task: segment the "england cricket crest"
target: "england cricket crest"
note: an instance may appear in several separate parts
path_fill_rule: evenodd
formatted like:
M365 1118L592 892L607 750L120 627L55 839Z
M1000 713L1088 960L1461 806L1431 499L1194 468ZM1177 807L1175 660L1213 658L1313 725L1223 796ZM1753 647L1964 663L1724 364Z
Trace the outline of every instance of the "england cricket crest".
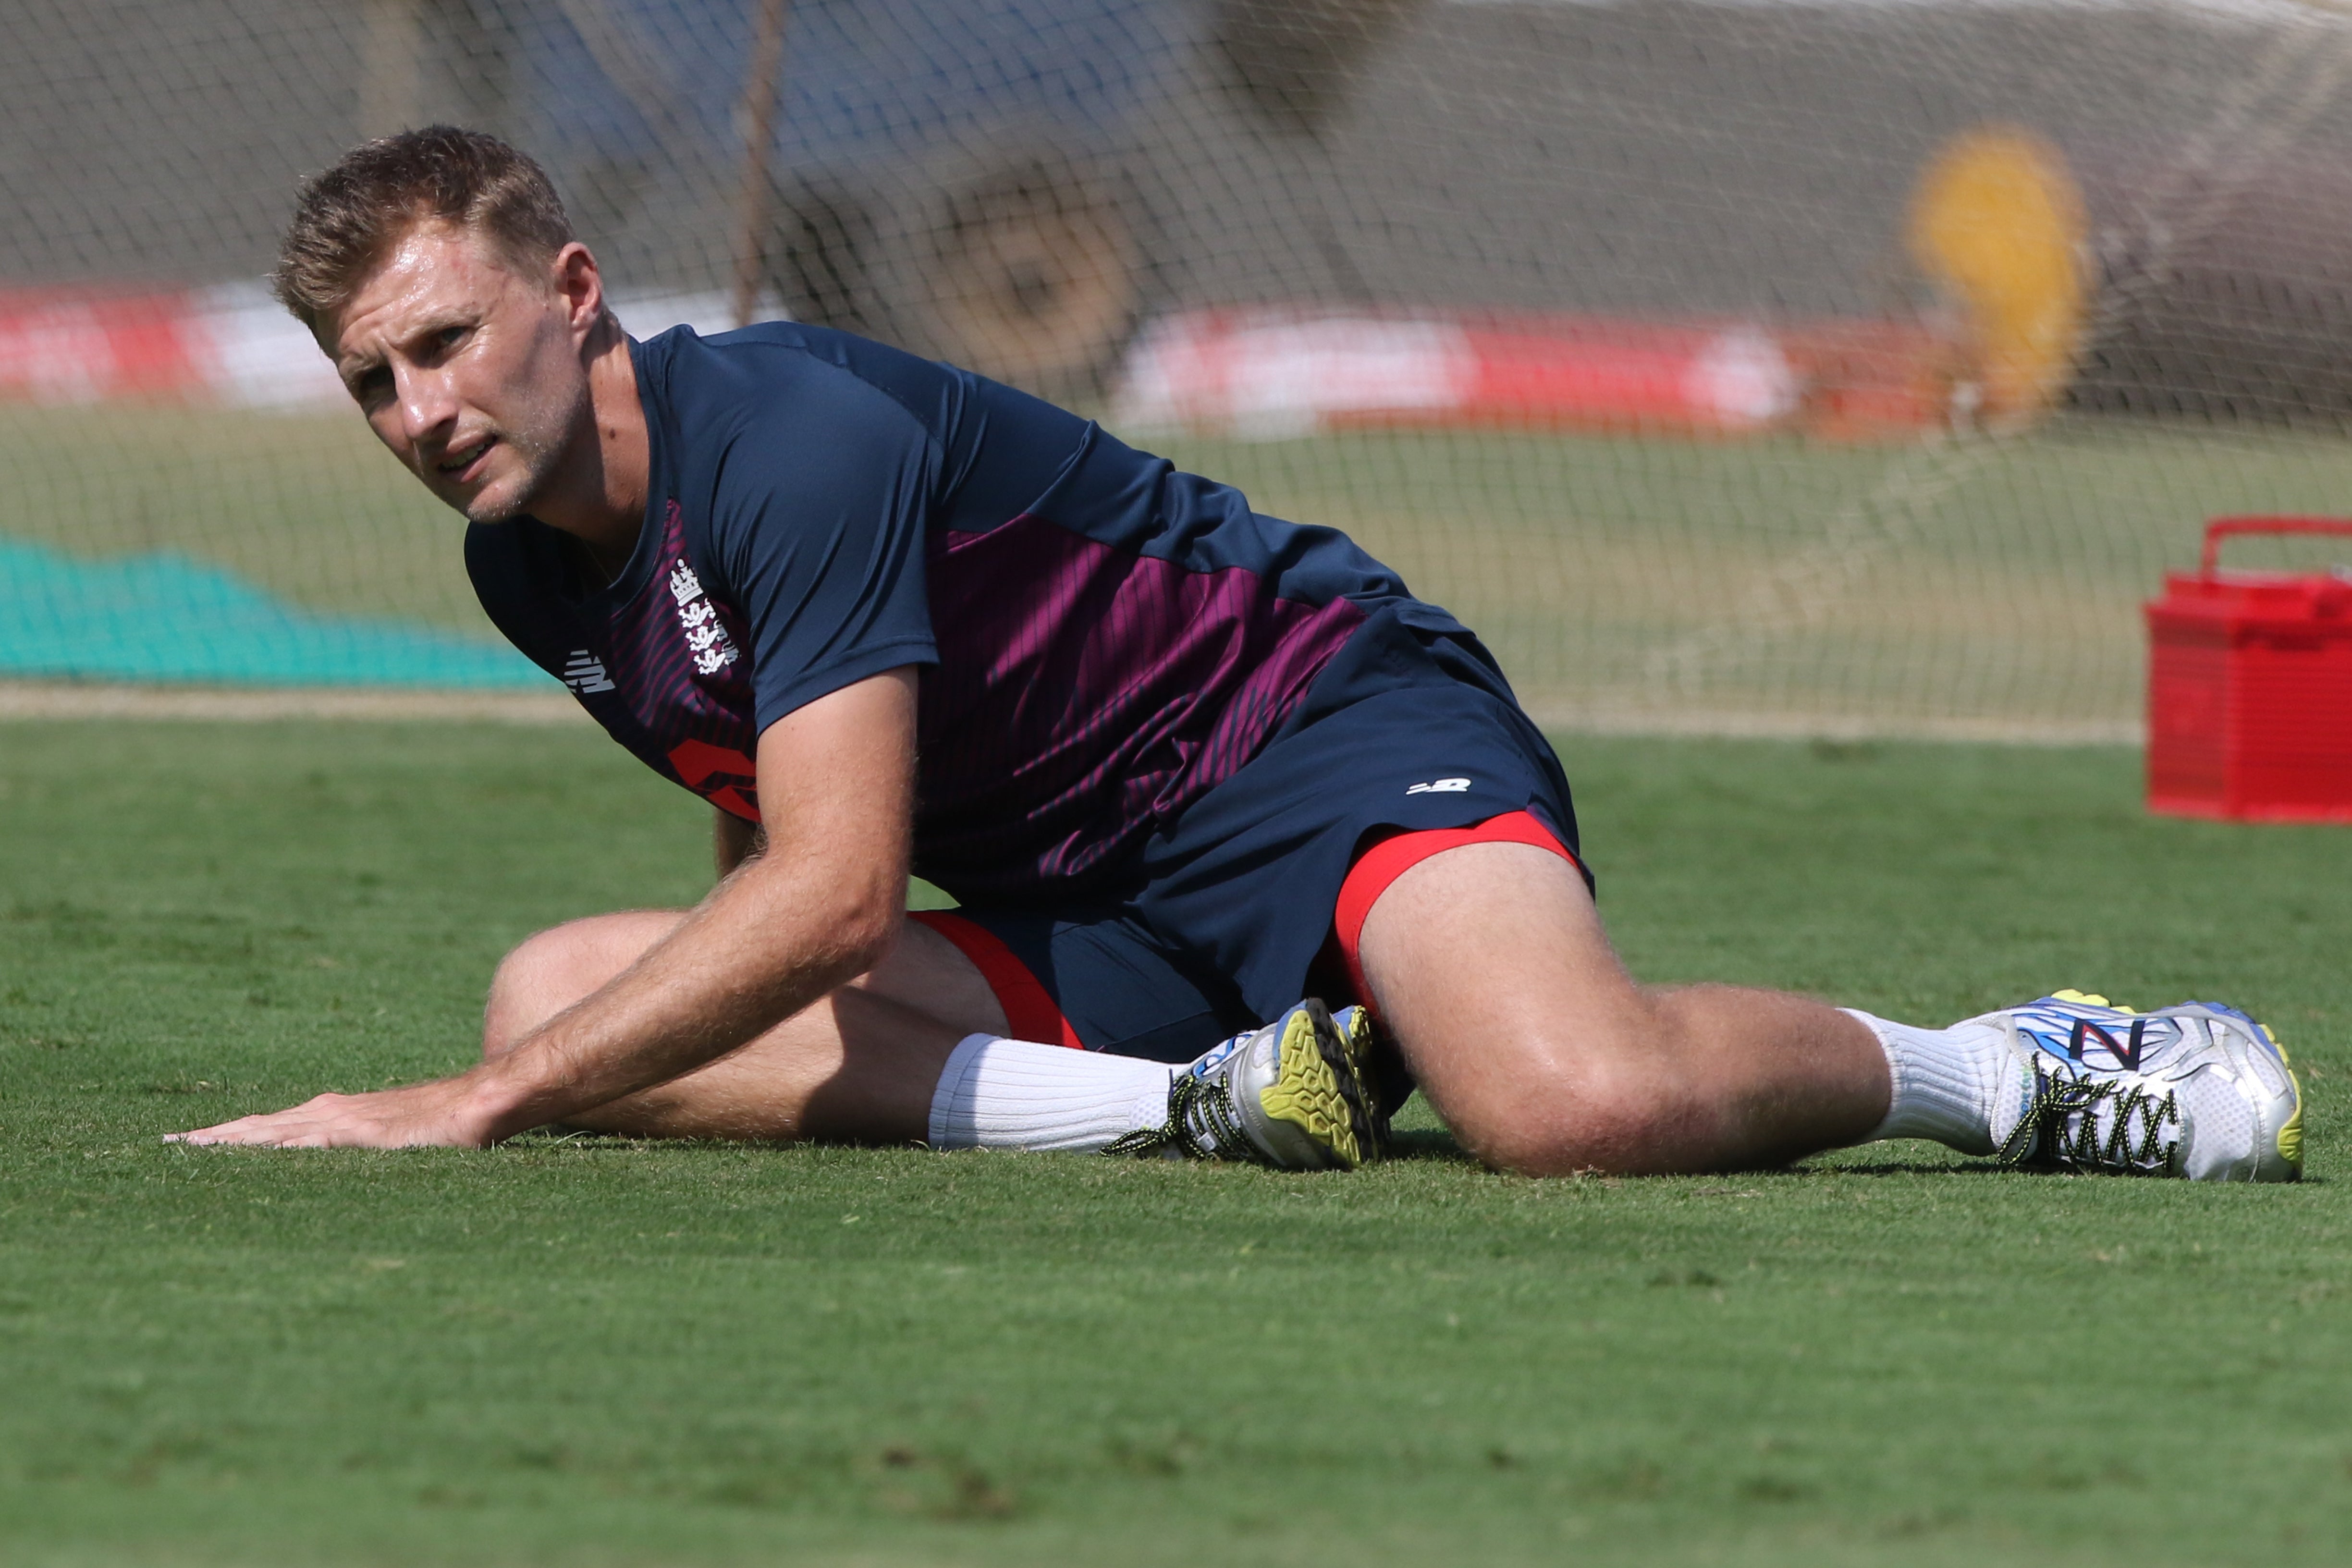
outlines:
M707 597L695 572L684 560L677 561L667 580L689 655L698 672L706 677L714 675L738 661L738 652L720 620L716 605Z

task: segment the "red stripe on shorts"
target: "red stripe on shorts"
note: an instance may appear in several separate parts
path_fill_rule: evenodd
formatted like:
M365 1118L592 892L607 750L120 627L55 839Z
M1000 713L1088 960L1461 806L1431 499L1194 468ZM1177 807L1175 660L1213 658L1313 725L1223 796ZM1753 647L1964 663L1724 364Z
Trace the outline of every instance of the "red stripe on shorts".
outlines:
M1360 854L1344 880L1334 913L1334 933L1356 995L1370 1004L1370 994L1361 970L1359 947L1362 928L1376 902L1403 873L1428 858L1464 845L1482 843L1518 843L1549 850L1577 867L1581 864L1538 818L1523 810L1493 817L1469 827L1401 832L1380 841Z
M948 940L976 966L1004 1010L1010 1037L1084 1049L1081 1039L1046 988L999 937L968 918L945 910L909 911L908 919L930 928Z

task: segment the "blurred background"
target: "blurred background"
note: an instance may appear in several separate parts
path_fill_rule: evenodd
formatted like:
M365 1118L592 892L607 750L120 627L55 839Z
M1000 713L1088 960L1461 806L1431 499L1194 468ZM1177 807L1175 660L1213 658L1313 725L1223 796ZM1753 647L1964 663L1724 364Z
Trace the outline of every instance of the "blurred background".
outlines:
M497 132L549 167L636 334L788 315L873 335L1055 396L1181 465L1242 485L1263 511L1344 527L1486 636L1538 716L1559 726L1699 731L2129 740L2140 726L2144 601L2214 512L2352 510L2352 15L2316 4L1717 4L1492 0L16 0L0 18L0 679L555 690L488 632L457 560L460 527L374 447L317 352L259 284L298 185L360 137L444 120Z

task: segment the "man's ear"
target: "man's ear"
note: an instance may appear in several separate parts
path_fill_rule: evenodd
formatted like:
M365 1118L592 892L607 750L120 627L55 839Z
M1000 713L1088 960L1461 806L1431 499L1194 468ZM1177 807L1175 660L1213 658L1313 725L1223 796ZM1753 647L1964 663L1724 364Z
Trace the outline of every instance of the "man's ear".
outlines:
M558 252L551 264L557 291L565 303L569 324L575 340L583 340L596 328L607 312L602 289L601 273L592 253L582 244L573 240Z

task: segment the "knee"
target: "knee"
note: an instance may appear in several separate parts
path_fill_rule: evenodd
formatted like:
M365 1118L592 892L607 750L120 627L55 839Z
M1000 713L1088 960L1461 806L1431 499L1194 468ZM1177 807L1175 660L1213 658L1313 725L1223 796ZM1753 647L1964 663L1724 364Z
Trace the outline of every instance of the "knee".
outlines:
M614 972L603 942L593 940L594 921L580 921L537 932L509 952L494 971L485 1005L482 1051L485 1060L504 1055L551 1017L596 990Z
M1466 1150L1496 1170L1528 1175L1557 1175L1588 1172L1631 1174L1666 1167L1661 1155L1677 1117L1668 1097L1649 1082L1616 1081L1605 1072L1551 1073L1523 1086L1522 1093L1464 1110L1447 1120Z
M1703 1106L1672 1069L1672 1052L1657 1051L1634 1030L1614 1029L1588 1021L1545 1039L1523 1042L1504 1071L1484 1076L1469 1093L1451 1095L1440 1109L1464 1147L1494 1168L1530 1176L1589 1172L1629 1174L1683 1168L1680 1152L1691 1140L1694 1120L1703 1119Z
M541 931L509 950L494 970L485 1004L482 1046L483 1059L492 1059L504 1055L545 1016L530 1004L544 990L554 956L550 940L557 932Z

